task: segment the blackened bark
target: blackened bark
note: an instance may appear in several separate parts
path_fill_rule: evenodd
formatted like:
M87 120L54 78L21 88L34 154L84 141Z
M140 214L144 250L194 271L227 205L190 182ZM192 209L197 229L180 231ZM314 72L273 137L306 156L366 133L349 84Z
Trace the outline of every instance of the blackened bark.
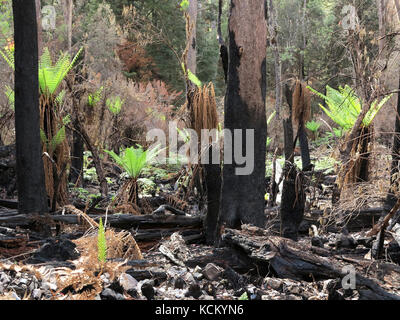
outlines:
M285 160L288 161L293 162L294 152L294 138L292 120L292 93L288 85L286 83L285 85L285 95L289 109L289 116L285 119L286 118L283 119L284 137L284 148Z
M264 206L265 182L266 134L266 112L265 108L266 88L266 40L267 26L265 16L265 1L261 0L244 1L240 0L231 0L229 23L229 63L227 91L225 101L225 126L233 135L233 142L238 138L233 134L235 129L241 129L242 143L242 154L253 156L251 160L254 164L254 169L250 174L240 175L236 170L244 166L237 163L234 154L234 148L239 146L224 146L224 153L232 154L232 164L224 162L220 215L218 224L219 228L223 225L232 228L238 228L242 224L253 224L264 228L265 223ZM254 131L254 149L246 139L246 132L249 129Z
M15 121L16 141L17 175L17 183L19 203L18 207L19 213L31 213L42 214L48 212L47 196L45 188L44 171L42 157L42 149L40 139L39 110L38 60L38 49L37 26L35 0L13 0L14 33L15 41Z
M284 169L284 178L282 190L282 195L280 211L281 215L281 236L297 241L299 227L304 215L305 197L303 186L303 180L302 173L298 171L294 164L286 161Z
M311 165L310 156L307 133L306 134L305 126L303 120L301 120L298 130L300 148L301 152L302 165L303 171L310 171L312 167Z
M392 150L391 176L390 181L391 186L386 198L384 207L388 213L391 208L396 204L397 198L394 193L393 189L398 187L396 185L395 174L399 172L400 158L400 92L398 95L397 108L397 112L396 117L393 143ZM400 77L399 79L399 89L400 87Z
M74 185L77 184L77 186L83 186L83 172L84 150L84 142L80 134L74 131L73 134L73 144L71 160L71 168L70 175L69 179Z
M305 196L302 184L302 175L297 170L294 164L294 144L293 137L292 114L292 93L288 85L285 85L285 95L289 108L289 117L283 120L284 134L284 149L285 155L284 178L282 190L282 195L280 211L281 221L281 235L290 239L297 240L298 232L299 227L304 215L305 200Z
M220 47L220 54L224 75L225 82L227 82L228 68L229 57L228 56L228 50L224 40L223 39L221 28L221 19L222 13L223 1L219 0L218 15L217 24L217 28L218 40Z
M220 207L221 181L221 168L219 164L214 164L210 163L203 166L204 168L206 184L207 192L207 214L205 220L205 233L206 243L211 245L215 243L216 238L217 234L216 233L217 229L218 215ZM210 146L209 153L209 159L212 159L212 149Z

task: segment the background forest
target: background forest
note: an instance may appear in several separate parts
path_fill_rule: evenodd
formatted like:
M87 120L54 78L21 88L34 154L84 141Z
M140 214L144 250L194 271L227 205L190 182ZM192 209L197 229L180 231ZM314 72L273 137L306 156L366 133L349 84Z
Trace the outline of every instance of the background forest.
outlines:
M40 264L70 268L68 272L34 285L35 290L13 291L19 298L45 299L65 297L73 299L152 299L159 297L171 299L342 299L399 299L400 234L399 159L400 147L399 56L400 4L399 0L250 0L247 6L237 0L35 0L37 31L40 138L36 142L42 159L23 166L17 155L32 155L29 143L35 140L27 131L15 129L34 109L21 110L20 57L31 54L17 47L18 12L14 10L18 1L0 0L0 295L11 296L3 290L1 272L8 277L15 263ZM255 169L246 178L231 173L241 165L223 162L197 165L189 160L192 151L161 164L152 162L164 149L150 148L149 132L159 128L169 136L171 122L178 133L178 147L193 141L189 128L199 135L202 129L214 129L218 138L226 135L224 129L255 129ZM357 267L357 287L349 290L340 286L347 273L344 262ZM43 189L21 181L43 167ZM212 141L196 154L212 154ZM391 277L378 277L382 264ZM25 145L18 140L18 133L25 136Z

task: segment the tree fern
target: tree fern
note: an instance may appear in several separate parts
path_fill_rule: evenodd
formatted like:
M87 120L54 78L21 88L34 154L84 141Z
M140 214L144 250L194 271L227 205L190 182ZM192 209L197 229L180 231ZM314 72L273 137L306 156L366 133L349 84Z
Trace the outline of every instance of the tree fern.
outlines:
M151 150L144 151L142 146L138 146L137 148L131 147L126 149L122 152L121 157L112 151L104 150L107 153L113 158L116 163L126 171L130 178L137 179L141 173L144 168L154 159L161 150L157 147Z

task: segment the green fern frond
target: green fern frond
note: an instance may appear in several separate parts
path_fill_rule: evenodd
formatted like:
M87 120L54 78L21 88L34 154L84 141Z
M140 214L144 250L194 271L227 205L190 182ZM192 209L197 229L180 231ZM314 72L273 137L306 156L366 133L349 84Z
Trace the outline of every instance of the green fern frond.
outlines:
M53 95L69 71L71 70L83 49L82 47L71 62L70 57L67 53L62 54L54 65L51 58L50 53L48 48L45 48L41 57L39 65L39 86L42 94Z
M50 146L52 151L55 151L58 145L59 146L66 138L65 126L64 126L59 130L58 130L55 136L51 139Z
M98 249L98 258L99 262L104 263L106 262L107 254L107 246L105 234L105 228L103 225L103 223L101 217L99 222L98 237L98 243L97 241Z
M148 150L144 151L142 146L138 145L137 149L133 147L127 148L119 155L112 151L104 150L104 152L108 153L114 160L118 165L124 169L130 178L137 179L140 175L143 169L150 164L161 151L158 146L152 150Z
M40 129L40 135L41 141L43 144L47 144L48 142L47 136L46 135L43 129Z
M7 85L5 86L6 88L5 95L7 96L9 103L9 107L14 110L15 102L15 93L13 89Z
M14 55L13 51L12 50L8 50L2 51L0 48L0 54L10 67L14 70L15 70Z

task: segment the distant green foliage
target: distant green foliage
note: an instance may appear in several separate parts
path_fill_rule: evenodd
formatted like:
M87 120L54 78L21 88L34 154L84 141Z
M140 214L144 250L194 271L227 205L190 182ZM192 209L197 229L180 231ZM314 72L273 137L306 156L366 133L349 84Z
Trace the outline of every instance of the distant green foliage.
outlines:
M328 116L338 125L344 130L347 131L352 128L362 108L362 103L359 97L355 94L353 89L347 85L343 87L339 87L339 90L334 89L329 86L326 86L326 96L308 86L309 89L323 99L324 99L328 107L327 109L321 104L319 105ZM372 122L375 116L386 102L390 99L391 95L388 95L379 102L376 100L372 103L362 122L363 126L368 127Z
M313 120L306 123L306 129L307 127L310 131L314 132L317 132L321 125L321 124L316 121Z
M103 91L104 87L102 85L95 93L91 94L88 95L88 105L92 107L96 106L100 101L101 99L101 95Z
M106 104L109 109L114 115L118 115L121 111L124 101L121 97L117 96L112 96L114 97L111 97L106 100Z
M99 262L104 263L106 262L107 254L107 246L105 234L105 228L103 225L103 223L101 217L99 223L98 236L98 240L97 245L98 243L98 258Z
M189 6L189 1L187 0L182 0L180 4L180 6L181 10L186 11L187 11L187 10Z

